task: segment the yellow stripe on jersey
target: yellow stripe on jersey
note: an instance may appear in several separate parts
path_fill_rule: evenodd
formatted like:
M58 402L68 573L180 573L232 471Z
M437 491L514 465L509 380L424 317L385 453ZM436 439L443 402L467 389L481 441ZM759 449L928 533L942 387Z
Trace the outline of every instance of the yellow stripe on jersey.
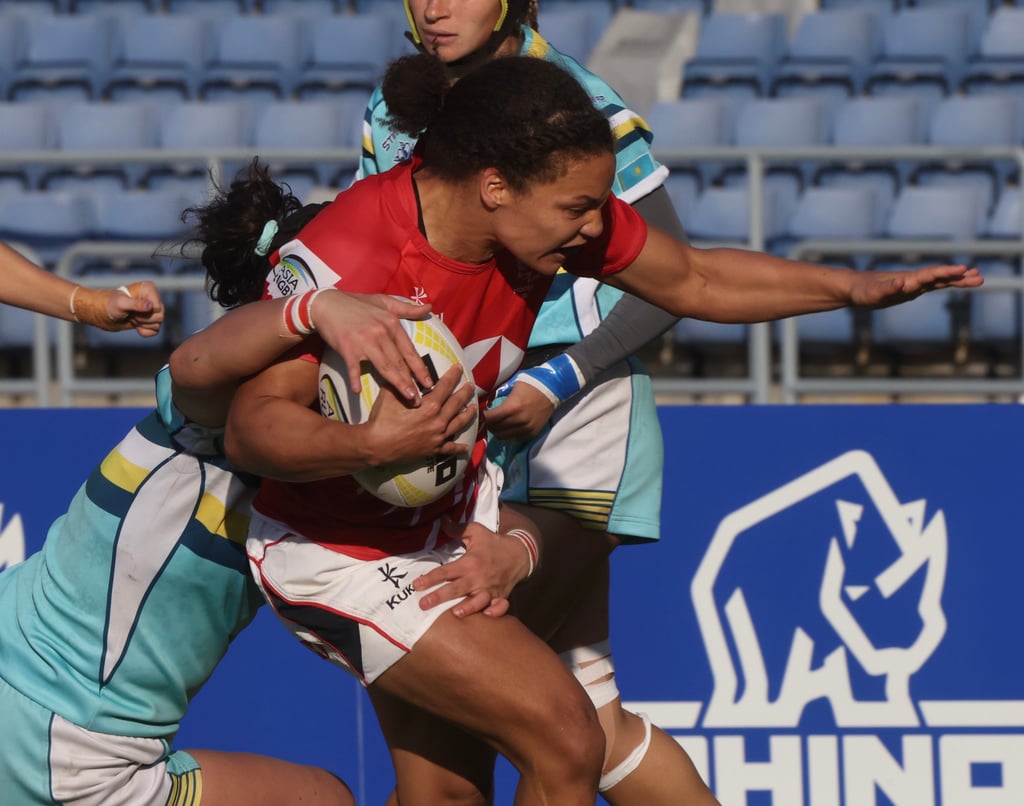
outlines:
M526 52L520 55L536 58L545 58L550 48L549 44L543 39L539 33L534 32L530 45Z
M151 472L149 468L142 467L128 460L119 450L115 449L101 462L100 471L104 478L116 486L130 493L134 493Z
M203 790L201 770L196 769L182 774L170 774L172 781L171 791L166 802L167 806L197 806L201 803Z
M616 496L614 492L541 488L529 488L529 503L541 507L559 510L571 516L586 528L601 530L606 528Z
M650 128L644 119L630 110L624 110L610 117L609 122L616 141L622 140L634 131L646 132L648 136L648 140L652 136Z
M224 503L215 496L208 493L204 493L198 506L195 518L201 523L212 533L220 536L240 545L244 545L248 531L250 518L247 514L232 510L227 510Z

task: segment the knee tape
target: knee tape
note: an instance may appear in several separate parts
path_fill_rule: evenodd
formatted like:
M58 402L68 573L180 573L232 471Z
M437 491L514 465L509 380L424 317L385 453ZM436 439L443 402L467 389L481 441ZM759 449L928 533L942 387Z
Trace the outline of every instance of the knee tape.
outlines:
M596 644L574 648L560 654L560 658L581 684L596 708L600 708L616 699L619 695L614 676L614 667L611 657L609 642L605 640Z
M651 720L644 714L637 714L642 720L644 724L644 737L640 744L634 749L630 755L614 768L601 776L598 788L599 792L606 792L616 786L640 765L650 746L652 734Z

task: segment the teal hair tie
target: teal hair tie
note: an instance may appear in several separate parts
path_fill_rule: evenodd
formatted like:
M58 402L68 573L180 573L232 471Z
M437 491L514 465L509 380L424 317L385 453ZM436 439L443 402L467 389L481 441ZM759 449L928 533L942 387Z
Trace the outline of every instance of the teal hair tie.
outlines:
M279 229L279 223L275 220L269 220L265 224L260 237L254 250L257 255L264 257L269 254L271 242L276 235Z

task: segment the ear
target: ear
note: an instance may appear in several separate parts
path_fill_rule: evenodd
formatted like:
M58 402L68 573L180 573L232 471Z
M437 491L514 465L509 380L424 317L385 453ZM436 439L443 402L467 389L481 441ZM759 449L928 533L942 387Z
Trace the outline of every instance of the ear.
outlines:
M481 200L485 208L492 211L506 204L509 198L509 188L502 174L495 168L487 168L481 173L479 181L479 189Z

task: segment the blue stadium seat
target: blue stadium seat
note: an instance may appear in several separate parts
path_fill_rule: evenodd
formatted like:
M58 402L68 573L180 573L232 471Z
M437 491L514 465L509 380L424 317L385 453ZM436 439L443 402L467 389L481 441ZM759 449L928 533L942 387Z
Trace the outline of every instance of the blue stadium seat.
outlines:
M717 147L731 144L731 130L729 124L728 110L729 104L723 100L711 98L698 98L655 102L644 117L653 133L653 147L656 153L660 150ZM711 178L721 173L723 165L716 161L687 161L682 164L668 164L674 173L691 175L698 180L701 186L710 183Z
M611 8L610 4L574 3L549 6L541 3L538 14L538 29L542 37L547 40L558 50L584 65L596 46L612 18Z
M876 15L863 8L814 12L806 14L801 18L788 52L779 65L772 82L772 94L779 96L795 94L822 94L830 98L836 95L843 97L859 95L862 91L868 68L881 50L881 33Z
M117 23L113 58L110 73L104 89L104 97L118 101L143 98L159 101L177 101L197 98L199 81L208 56L210 23L207 17L196 14L146 15L126 17Z
M971 60L961 81L961 89L968 94L979 92L1010 92L1019 96L1024 90L1024 7L1016 8L1002 7L994 11L982 35L978 56Z
M199 97L205 100L242 100L258 102L282 99L289 95L296 77L297 66L301 63L301 50L304 32L304 21L289 15L258 16L252 15L227 15L215 22L212 36L210 57L199 85Z
M75 14L102 13L107 14L134 14L157 13L162 11L162 0L68 0L68 13Z
M54 147L54 129L51 118L52 110L51 105L40 102L15 102L5 101L0 103L0 153L20 152L38 150L43 151ZM38 187L43 169L41 164L29 164L22 157L17 164L0 165L0 177L14 178L26 189Z
M165 10L171 14L200 12L205 14L223 17L249 13L256 9L256 0L163 0Z
M818 99L794 97L751 100L741 108L736 123L735 144L742 147L765 148L821 146L827 143L827 123L824 103ZM773 193L780 223L788 220L798 197L813 171L815 163L804 161L781 162L774 160L766 168L764 176L765 193ZM727 170L722 177L722 182L745 186L747 180L745 168Z
M698 199L688 223L688 234L693 241L732 243L743 243L748 240L750 225L749 195L745 187L711 187L703 191ZM774 197L774 191L768 188L766 202L763 208L764 218L764 229L766 240L784 235L784 226L779 217L779 207Z
M338 94L356 88L371 90L379 83L389 62L397 55L394 48L396 22L394 17L381 14L362 14L361 15L333 16L316 19L311 26L308 56L291 91L299 98L310 98L327 94Z
M149 105L144 102L121 102L83 101L69 104L55 110L55 147L61 151L114 152L139 151L154 148L156 144L155 131ZM61 187L80 186L84 189L106 189L130 187L137 184L145 172L144 164L131 162L98 164L83 160L76 164L51 168L42 177L42 186L53 189Z
M352 123L345 113L350 112L339 102L327 99L312 101L282 101L261 105L255 112L251 141L257 154L276 149L322 151L333 150L352 145ZM326 161L312 156L307 159L290 159L283 161L269 159L267 163L273 175L283 181L296 182L301 175L316 184L329 184L339 169L336 161Z
M691 217L700 193L700 186L699 181L693 174L672 170L666 180L664 187L668 193L679 219L685 229Z
M863 97L853 99L838 109L833 134L833 143L838 146L851 148L914 145L923 143L923 126L920 120L920 106L915 98L903 96ZM914 163L897 160L886 160L882 162L857 160L824 164L815 174L814 183L824 185L863 185L871 188L876 197L879 228L887 220L892 203L913 167Z
M1021 203L1021 189L1013 187L1006 187L1001 192L995 206L984 227L983 235L994 238L1018 239L1024 237L1024 230Z
M631 0L628 5L633 8L644 11L677 13L687 11L694 11L704 15L711 14L713 10L713 0Z
M85 99L99 99L105 81L111 47L112 21L103 15L66 16L34 15L21 20L19 33L15 45L15 56L11 79L7 84L6 97L12 100L27 100L41 97L48 100Z
M786 18L780 14L742 14L714 13L704 18L700 29L695 57L684 65L682 95L688 97L726 92L748 97L767 95L772 74L787 47Z
M53 268L63 251L73 242L91 239L96 229L96 211L89 195L69 190L30 190L21 192L9 192L0 199L0 240L19 242L31 248L47 268Z
M287 13L291 14L314 15L320 19L333 14L339 14L347 11L349 4L343 0L260 0L260 7L263 14Z
M798 240L871 239L879 235L876 197L869 188L856 186L823 186L808 188L799 198L787 227L787 236Z
M1020 143L1018 101L1010 95L980 95L945 99L936 106L930 123L929 140L934 145L952 147L1014 146ZM1003 185L1018 168L1016 160L981 160L959 159L949 163L925 164L912 173L911 180L919 184L964 184L979 188L984 193L986 208L990 208L995 199L997 188Z
M96 212L96 238L103 240L146 241L164 241L179 238L188 230L181 220L181 212L193 202L175 190L147 189L133 189L96 194L94 201Z
M191 101L157 109L156 136L157 146L168 151L187 151L202 155L206 150L243 148L248 145L250 124L247 106L239 102L225 101L218 102ZM196 198L204 196L208 187L205 161L195 159L183 161L165 158L146 175L144 180L147 187L166 187L173 184Z
M971 187L929 186L908 186L901 191L896 199L887 224L886 233L890 237L904 239L973 240L983 231L987 212L980 192Z
M1012 291L988 291L969 294L969 335L972 345L990 354L993 360L1003 353L1015 353L1019 351L1022 337L1021 306L1020 294ZM1012 263L1004 260L984 259L976 264L984 277L989 278L1007 277L1020 277L1019 269Z
M864 85L866 92L875 95L901 93L912 93L931 103L953 92L958 85L972 51L972 17L969 9L959 4L941 4L927 7L902 8L883 22L883 53L870 70Z

